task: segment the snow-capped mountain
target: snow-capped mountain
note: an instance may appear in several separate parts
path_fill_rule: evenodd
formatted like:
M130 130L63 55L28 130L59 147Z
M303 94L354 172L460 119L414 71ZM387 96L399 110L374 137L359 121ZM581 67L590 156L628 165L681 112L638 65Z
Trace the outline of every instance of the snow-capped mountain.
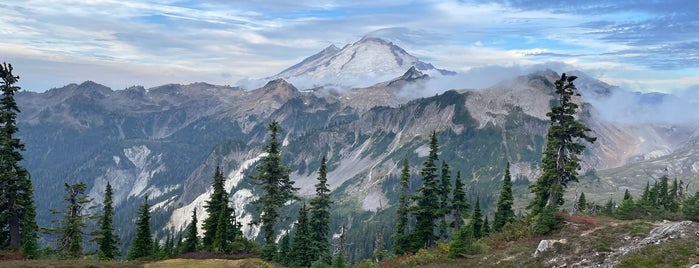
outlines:
M365 37L355 43L347 45L340 49L333 45L289 68L272 77L283 78L300 87L306 87L320 86L328 84L339 85L349 87L367 87L400 76L413 67L430 75L453 75L453 72L436 68L432 65L421 61L393 43L374 37Z

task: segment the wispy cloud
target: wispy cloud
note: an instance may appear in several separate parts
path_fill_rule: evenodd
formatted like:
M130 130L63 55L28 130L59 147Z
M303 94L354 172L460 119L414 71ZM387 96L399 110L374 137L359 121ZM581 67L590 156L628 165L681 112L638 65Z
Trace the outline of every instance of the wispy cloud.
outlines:
M263 0L259 1L113 0L78 1L12 0L0 3L0 32L3 36L0 60L12 62L22 77L23 88L39 91L89 79L117 88L138 84L153 86L170 82L184 83L202 81L220 84L231 84L245 77L257 78L270 76L333 43L339 46L353 42L367 34L389 39L409 52L438 67L464 72L490 66L535 66L553 61L562 62L605 79L627 83L635 90L682 91L697 84L691 84L699 65L699 7L687 1L615 1L587 2L519 0L511 1L364 1L343 2L327 0L295 1Z

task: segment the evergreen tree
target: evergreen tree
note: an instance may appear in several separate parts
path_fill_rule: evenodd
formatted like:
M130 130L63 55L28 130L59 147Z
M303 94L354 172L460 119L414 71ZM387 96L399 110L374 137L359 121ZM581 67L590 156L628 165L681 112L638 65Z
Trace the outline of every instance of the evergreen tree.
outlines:
M666 210L668 210L669 209L671 205L671 201L669 197L669 181L668 177L665 175L660 178L660 182L658 192L658 202L660 206Z
M669 205L667 209L671 212L678 212L679 208L679 197L678 193L679 191L679 187L677 179L674 179L671 185L670 189L668 193Z
M606 216L613 216L614 214L614 209L615 205L614 201L610 198L607 203L606 202L604 206L602 209L601 213Z
M489 235L491 231L490 225L487 214L484 218L483 223L483 227L482 232L483 236L487 236Z
M61 226L59 232L59 246L58 250L64 257L73 259L81 257L83 253L83 229L86 225L85 219L86 215L83 214L83 207L92 200L85 196L86 186L84 183L79 183L71 185L67 184L64 184L66 193L64 200L68 203L63 213L63 218L61 222Z
M291 263L291 239L288 233L283 235L279 243L279 252L276 261L285 266L289 266Z
M261 230L265 241L262 250L262 257L268 260L272 259L276 254L277 250L275 242L276 237L275 230L275 226L279 216L278 210L289 200L295 198L295 192L299 189L292 186L295 183L289 178L290 170L281 163L281 144L277 138L281 129L278 122L274 121L269 125L270 137L269 143L264 150L268 154L262 158L256 167L257 175L252 178L258 180L264 193L255 202L262 217L254 222L262 224Z
M409 197L409 185L410 173L408 160L406 156L403 161L403 166L400 178L400 193L397 211L397 221L394 234L392 235L395 241L394 253L398 255L406 253L408 248L406 234L407 234L408 216L409 211L408 207Z
M309 229L307 210L305 202L299 211L298 219L296 225L295 223L296 230L293 238L292 255L294 259L293 262L296 266L303 267L309 267L314 260L313 255L311 242L312 242L311 234Z
M310 204L311 222L311 236L313 244L313 260L317 260L322 257L328 257L328 258L321 261L327 264L331 264L331 259L329 259L329 244L328 240L330 231L330 206L332 202L330 198L330 190L327 181L327 175L326 156L323 156L319 170L318 184L315 184L316 190L316 196L311 200Z
M578 198L578 204L577 202L578 211L582 212L583 213L586 211L587 207L587 203L584 192L581 192Z
M3 96L0 100L0 248L9 248L15 250L21 250L23 257L34 258L38 253L37 235L38 229L35 218L36 214L33 197L33 190L29 173L26 169L18 164L24 159L20 152L25 150L25 146L15 135L19 130L16 121L17 115L20 111L14 98L15 93L20 90L20 87L13 85L20 79L12 73L13 69L11 64L3 63L0 67L0 88Z
M512 182L510 172L510 165L508 161L506 168L502 186L496 207L493 224L493 230L498 231L502 231L502 228L508 223L512 223L515 219L515 215L514 211L512 207L514 203L514 199L512 191Z
M628 190L626 188L622 202L620 204L616 210L615 214L616 214L618 218L623 219L633 219L637 217L636 212L636 206L631 195Z
M198 250L199 244L199 240L197 227L198 221L197 217L196 208L192 214L192 218L191 222L188 226L185 231L185 237L182 245L181 252L183 253L194 252Z
M468 224L461 226L457 233L455 238L452 242L449 248L448 257L453 258L459 258L479 252L475 242L473 231L474 229L471 223Z
M417 205L412 209L416 219L416 224L415 228L411 234L410 240L410 252L415 252L421 248L428 248L434 245L436 238L434 234L435 225L434 221L439 214L440 205L438 196L439 184L437 180L437 167L435 163L438 159L438 143L435 131L432 133L430 141L430 151L428 156L424 163L421 172L423 185L417 189L418 195L413 198L417 201Z
M682 215L685 220L689 220L697 222L699 222L699 191L698 191L693 195L691 195L687 197L684 201L682 205L682 210L681 208Z
M117 245L119 238L114 232L115 229L113 223L114 210L113 205L113 193L111 185L108 181L107 183L104 196L102 214L98 219L98 223L100 227L96 240L98 245L98 250L97 254L100 259L112 260L120 254Z
M455 185L453 191L453 204L454 220L453 224L456 231L460 230L462 225L464 221L464 217L468 212L470 205L467 200L465 194L464 185L461 178L461 172L457 170L457 175L455 181Z
M132 241L130 249L127 255L127 259L132 260L144 257L152 256L153 252L153 240L151 235L150 226L150 207L147 196L144 199L144 203L139 210L139 214L136 223L136 236Z
M483 226L484 224L482 216L483 217L480 206L480 199L481 198L477 197L473 212L471 216L471 225L473 230L472 231L473 237L476 239L483 237Z
M450 170L448 164L444 161L442 161L441 172L441 182L440 189L441 193L439 193L440 201L440 211L439 234L439 238L444 239L448 239L448 228L447 221L448 217L452 215L452 201L449 195L451 194L451 177Z
M344 253L344 249L342 248L341 247L337 255L333 259L332 263L331 268L348 268L350 267L346 261L345 258Z
M171 233L168 233L166 237L166 240L163 249L163 254L166 258L170 258L174 256L174 243L173 239L174 239Z
M534 198L528 207L531 211L531 215L536 216L542 213L546 207L550 207L553 212L563 203L563 193L569 182L578 182L577 173L580 168L580 155L586 148L582 141L592 143L597 139L586 134L590 129L574 117L579 106L571 99L576 94L576 88L573 82L577 77L573 76L567 77L564 72L559 80L555 81L555 93L559 96L557 105L553 105L552 110L547 114L551 122L547 135L547 142L542 161L543 172L535 184L530 186Z
M228 194L224 187L224 183L225 179L221 170L217 166L212 185L213 191L210 198L206 203L205 208L208 215L203 224L204 234L202 241L205 249L213 252L220 253L228 252L229 244L235 240L235 235L237 232L236 227L233 223L232 214L234 213L233 208L228 206Z

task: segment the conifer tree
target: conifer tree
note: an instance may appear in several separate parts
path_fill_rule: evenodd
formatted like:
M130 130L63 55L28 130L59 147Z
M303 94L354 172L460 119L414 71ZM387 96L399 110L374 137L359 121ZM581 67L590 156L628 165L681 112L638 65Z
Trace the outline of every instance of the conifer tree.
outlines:
M194 252L198 250L199 244L199 240L197 227L198 221L197 217L196 208L192 214L192 219L185 231L185 237L182 245L181 252L183 253Z
M500 195L497 202L496 209L494 216L493 226L493 230L498 231L502 231L502 228L508 223L512 223L515 219L515 215L514 211L512 207L514 203L514 199L512 191L512 182L510 172L510 165L508 161L505 171L504 179L503 180L503 184L501 188Z
M407 251L415 252L421 248L428 248L434 245L437 237L434 235L435 225L434 221L439 214L440 205L438 196L439 184L437 180L437 167L435 162L438 160L438 143L435 131L432 133L430 141L430 151L428 156L424 163L421 172L423 185L417 189L417 194L414 198L417 202L416 206L412 209L416 219L416 224L415 228L411 234L410 240L410 249Z
M660 178L660 182L658 192L658 204L663 208L667 210L671 205L671 201L669 197L669 181L668 176L664 175Z
M174 256L174 243L173 239L174 239L171 233L168 233L166 237L166 240L163 249L164 254L163 254L166 258L170 258Z
M467 201L464 188L464 185L461 178L461 172L457 170L457 175L455 181L455 185L453 191L453 204L454 220L453 224L456 231L460 230L462 225L464 221L464 215L467 215L470 205Z
M148 198L147 195L144 199L144 204L140 208L138 217L136 223L136 236L132 241L130 249L127 255L127 259L132 260L144 257L152 256L153 252L153 240L151 235L150 224L150 206L148 203Z
M309 228L307 210L305 202L300 209L297 221L295 225L296 230L293 238L292 255L294 259L293 263L299 267L309 267L313 261L313 255L311 242L311 234Z
M290 170L281 163L281 144L278 139L281 128L278 122L274 121L269 125L270 139L269 144L264 148L267 155L262 158L256 167L257 175L252 178L256 180L260 183L263 192L259 199L255 201L261 214L261 218L254 222L262 224L261 230L264 238L264 244L262 250L262 257L268 260L272 259L276 254L277 250L275 242L276 237L275 230L275 226L279 216L278 210L290 199L295 199L295 193L298 189L293 186L294 182L289 178Z
M113 192L111 184L107 182L104 195L102 214L98 219L98 223L100 227L96 240L98 245L98 257L101 259L111 260L120 254L117 245L119 240L118 236L114 232L113 217L114 213L113 202Z
M477 197L473 212L471 216L471 225L473 230L472 233L474 238L477 239L483 237L483 226L484 224L482 216L483 217L480 206L480 199L481 198Z
M668 194L669 204L668 211L673 212L678 212L679 208L679 197L678 195L679 187L677 179L674 179L670 187Z
M635 212L636 206L631 195L628 190L626 188L623 199L616 210L615 214L616 214L618 218L623 219L632 219L636 217Z
M313 246L313 260L316 260L320 258L327 257L323 262L330 265L331 260L329 257L329 242L328 242L330 230L330 206L332 202L330 198L330 190L327 181L327 161L325 156L323 156L319 170L318 183L315 184L316 190L316 196L311 200L310 204L311 222L311 235Z
M563 194L569 182L578 182L577 176L580 165L580 155L585 149L584 141L592 143L597 139L586 134L590 129L574 117L579 106L572 99L577 93L573 81L578 77L574 76L567 77L564 72L559 80L555 81L555 94L558 94L558 102L547 115L551 122L547 135L547 142L542 161L543 173L530 188L535 197L528 207L531 211L531 215L536 216L541 214L547 206L552 214L563 202Z
M394 241L395 239L394 253L398 255L406 253L408 249L408 242L406 237L407 233L408 217L409 210L408 206L409 198L409 185L410 173L408 160L406 156L403 161L403 166L400 177L400 193L397 211L397 221L395 231L393 235Z
M204 234L202 241L205 249L213 252L220 253L227 252L228 246L234 239L235 227L232 221L231 214L233 213L232 209L228 204L228 193L225 191L224 184L225 179L219 166L215 169L214 179L212 185L213 191L210 198L206 203L205 208L208 215L203 224Z
M440 189L441 193L439 193L440 201L440 208L439 215L440 213L439 232L439 238L443 239L447 239L448 235L448 226L447 221L448 217L452 215L452 201L450 197L451 191L451 177L450 170L448 164L444 161L442 161L441 172L441 182Z
M683 202L681 210L683 218L686 220L696 221L695 222L699 221L699 191L698 191L693 195L689 195Z
M0 248L9 248L13 250L20 250L24 257L33 258L38 255L37 233L38 229L35 218L36 214L33 196L33 190L29 172L19 164L23 159L21 152L25 150L25 145L14 135L19 131L16 121L17 115L20 111L14 97L15 93L19 91L20 87L13 85L20 79L12 73L13 69L11 64L3 63L0 67L0 90L2 94L0 101Z
M79 258L83 253L83 229L86 225L85 219L86 215L83 214L83 207L92 200L85 196L86 186L84 183L79 183L71 185L64 183L66 194L63 199L68 203L63 212L63 217L59 231L60 236L59 241L58 250L64 257L72 259Z
M276 261L285 266L289 266L291 263L291 259L290 261L291 255L291 239L288 233L285 233L280 240L279 245L279 250L278 255Z
M490 234L491 230L489 221L487 216L486 214L483 221L483 225L482 234L484 236L488 236Z
M587 203L584 192L581 192L578 198L578 201L577 206L579 211L583 213L586 211L587 207Z

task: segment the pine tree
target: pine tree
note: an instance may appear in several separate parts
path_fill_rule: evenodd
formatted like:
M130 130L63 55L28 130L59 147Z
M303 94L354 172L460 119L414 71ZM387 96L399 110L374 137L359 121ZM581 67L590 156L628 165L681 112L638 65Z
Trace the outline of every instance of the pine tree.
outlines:
M457 231L456 236L452 242L449 248L448 257L453 258L459 258L464 257L471 254L477 253L477 248L474 246L475 242L473 231L474 229L471 223L461 226L461 228Z
M228 193L225 191L224 184L225 179L219 166L215 169L214 179L212 185L213 191L210 198L206 203L205 208L208 215L203 224L204 234L202 241L205 249L213 252L220 253L227 252L229 247L229 243L235 239L234 235L236 226L233 225L231 214L233 213L232 209L228 204Z
M396 214L397 220L395 231L393 235L392 235L395 241L394 253L398 255L406 253L408 248L406 235L407 235L408 216L409 210L408 206L409 198L409 185L410 173L408 160L406 156L403 161L403 166L400 178L400 193L398 206Z
M484 218L483 223L483 227L482 232L483 236L487 236L489 235L491 231L490 225L487 214Z
M587 203L584 192L581 192L578 198L578 204L577 202L578 211L582 212L583 213L586 211L587 207Z
M457 175L455 181L455 185L453 191L453 205L452 203L454 214L454 229L458 231L461 227L464 221L464 217L468 212L470 205L467 200L465 194L464 185L461 178L461 172L457 170Z
M115 229L113 223L114 210L113 205L113 193L111 185L108 181L107 183L104 196L102 214L98 219L98 223L100 227L96 240L98 245L98 257L101 259L111 260L120 254L117 245L119 238L114 232Z
M127 259L132 260L144 257L152 256L153 252L153 240L151 235L150 226L150 207L147 196L144 199L144 203L139 210L139 214L136 223L136 236L132 241L130 249L127 255Z
M628 190L626 188L623 199L617 209L615 213L618 218L623 219L632 219L636 218L636 206L631 195Z
M472 231L473 237L476 239L483 237L483 225L484 225L482 217L483 217L480 206L480 199L481 198L477 197L473 212L471 216L471 225L473 230Z
M660 181L658 193L658 204L663 208L667 210L668 210L671 205L671 201L669 197L669 181L668 177L665 175L660 178Z
M607 203L603 206L601 213L606 216L613 216L614 214L614 209L615 205L614 201L610 198Z
M279 243L279 250L276 261L285 266L289 266L291 263L291 259L290 261L291 255L291 239L288 233L287 233L282 236L282 237Z
M332 202L330 198L330 190L327 181L327 174L326 157L324 156L321 161L321 164L318 173L319 173L318 182L315 186L316 188L316 196L311 200L310 204L311 222L311 234L313 245L313 261L323 257L329 257L329 242L328 242L330 230L330 206ZM325 263L330 264L331 260L328 258L323 260Z
M276 237L275 230L275 226L279 216L278 210L289 200L295 198L295 192L299 189L292 186L295 183L289 178L290 170L281 163L281 144L277 138L281 129L278 122L274 121L269 125L270 137L269 143L265 149L267 155L262 158L256 167L257 175L252 178L258 180L264 193L255 202L258 206L258 210L262 217L254 222L262 224L261 230L264 238L264 244L262 250L262 257L268 260L272 259L276 254L277 250L275 242Z
M309 267L313 261L312 242L311 234L309 229L307 210L305 202L300 209L297 221L295 225L296 229L293 239L292 250L293 262L296 266L301 267Z
M448 217L452 215L452 201L449 195L451 194L451 177L450 170L448 164L444 161L442 161L441 172L441 182L440 189L441 193L439 193L440 201L440 208L439 215L440 213L439 232L439 238L444 239L448 239L448 226L447 221Z
M67 184L64 184L66 193L64 200L68 203L63 212L63 217L59 231L59 246L58 250L64 257L73 259L78 258L83 255L83 250L82 246L83 242L83 229L86 225L85 218L87 217L83 213L84 206L92 200L85 196L86 186L84 183L79 183L71 185Z
M496 209L494 216L493 226L493 230L498 231L502 231L502 228L508 223L512 223L515 219L515 215L514 211L512 207L514 203L514 199L512 191L512 182L510 172L510 165L508 161L505 171L503 182L501 189L499 198L497 202Z
M13 69L11 64L3 63L0 67L0 89L2 93L2 99L0 99L0 248L9 248L15 250L19 249L24 257L33 258L38 255L37 233L38 229L35 218L36 214L33 197L33 190L29 172L19 164L23 159L21 152L25 150L24 144L14 135L19 131L16 121L17 115L20 111L14 98L15 93L20 90L20 87L13 85L20 79L12 73Z
M195 252L198 250L199 244L199 240L197 226L198 222L196 210L197 209L193 210L191 223L188 226L185 231L185 237L182 246L181 251L182 253Z
M171 233L168 233L166 237L166 240L163 249L163 254L166 258L170 258L174 256L174 244L173 237Z
M686 220L696 221L695 222L699 221L699 191L698 191L693 195L691 195L686 198L683 202L681 210L683 218Z
M679 197L678 193L679 191L679 187L677 179L674 179L671 185L670 189L668 193L669 204L668 211L673 212L678 212L679 208Z
M410 237L410 252L415 252L421 248L428 248L434 245L436 238L434 234L435 225L434 221L439 214L440 205L438 196L439 184L437 180L437 168L435 163L438 159L438 143L435 131L432 133L430 141L430 151L428 156L424 163L421 172L423 185L417 189L418 195L413 198L417 201L417 205L412 209L416 219L416 225Z
M577 173L580 168L580 155L585 149L584 141L592 143L597 139L586 134L590 129L574 117L579 106L572 99L574 95L578 95L573 81L578 77L574 76L567 77L564 72L559 80L555 81L555 94L559 95L558 102L547 115L551 122L547 135L547 142L542 161L543 172L535 184L530 185L531 192L535 194L533 199L528 207L531 211L531 215L535 217L542 213L548 206L551 215L563 202L563 194L569 182L578 182Z

